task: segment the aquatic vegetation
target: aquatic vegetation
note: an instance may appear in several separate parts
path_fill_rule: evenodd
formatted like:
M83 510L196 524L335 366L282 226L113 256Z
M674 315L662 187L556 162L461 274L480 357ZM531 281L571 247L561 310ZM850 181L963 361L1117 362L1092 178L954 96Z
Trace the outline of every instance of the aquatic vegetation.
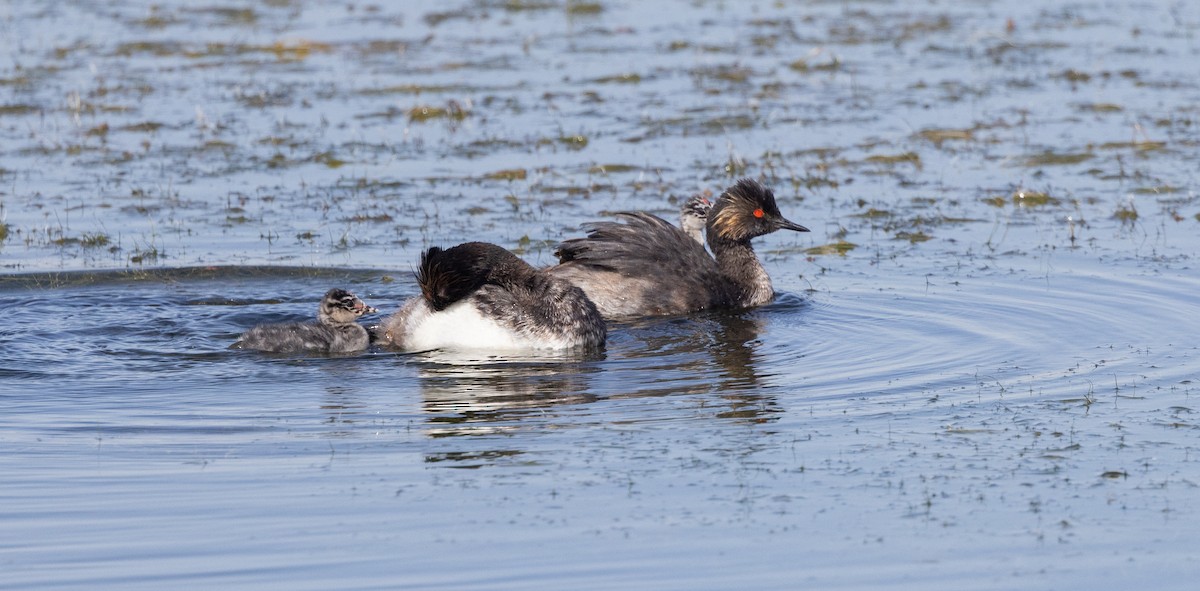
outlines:
M1091 74L1073 69L1067 69L1053 76L1073 83L1083 83L1090 82L1092 78Z
M155 121L146 121L124 125L119 128L120 131L136 133L152 133L157 131L165 126L163 123Z
M83 588L98 579L134 587L185 587L199 578L224 587L384 587L402 582L448 589L525 584L536 591L642 580L692 588L760 588L798 580L814 588L966 588L1000 580L1015 588L1104 588L1131 579L1153 588L1190 588L1197 531L1189 530L1195 488L1183 476L1197 448L1195 320L1200 224L1194 153L1200 142L1195 76L1196 6L1179 0L1000 2L782 2L503 0L323 3L310 0L251 2L12 2L1 23L10 33L0 77L0 298L8 315L0 378L18 386L3 417L8 473L18 477L4 526L25 543L3 573L15 588ZM416 293L411 270L422 249L479 239L517 250L533 265L550 264L556 243L616 211L648 210L675 222L680 203L697 193L717 194L742 175L773 187L783 212L815 234L764 238L759 249L780 296L764 308L615 326L606 355L584 359L448 359L436 353L313 359L230 358L223 346L264 316L310 315L314 297L344 283L391 308ZM284 533L295 556L324 556L318 568L270 555L259 570L236 568L263 556L255 532ZM553 570L530 564L528 547L578 547L585 537L588 553L557 553Z
M357 36L320 35L320 26L292 26L312 9L302 1L275 0L248 8L156 5L143 14L123 14L111 24L129 32L113 40L88 36L24 53L21 68L0 73L0 100L11 134L3 179L19 190L6 196L8 233L31 245L22 258L79 256L81 236L136 221L136 233L176 236L180 253L222 252L222 245L264 244L256 260L311 256L329 246L357 244L356 260L392 260L374 246L449 239L478 231L496 242L511 240L511 227L540 241L608 211L645 207L659 212L691 191L712 191L743 174L766 179L812 219L845 219L850 228L831 239L873 247L877 257L935 233L951 250L993 243L973 236L1012 232L1015 224L1059 223L1068 208L1074 218L1120 222L1118 195L1156 195L1163 207L1137 220L1191 218L1190 203L1161 200L1186 193L1187 181L1165 173L1195 142L1195 108L1162 100L1154 110L1126 98L1128 88L1169 98L1181 92L1161 66L1117 50L1100 70L1069 59L1076 41L1047 33L1057 28L1103 26L1073 22L999 24L972 52L961 46L962 22L951 9L884 15L868 5L837 16L818 10L803 20L774 6L735 18L742 33L727 38L678 29L647 30L619 24L626 7L586 1L480 2L442 11L404 11L381 5L356 7L323 26L371 29L374 22L400 25ZM887 58L859 62L865 50L912 48L904 82L884 84L879 69L898 66ZM92 198L89 186L178 184L171 194L151 191L132 199ZM35 158L77 173L27 195ZM205 104L174 100L192 90L197 74L213 81L213 98ZM262 35L187 35L184 30L201 25L265 31ZM1105 85L1106 94L1083 98L1061 83ZM459 34L467 23L485 23L508 35ZM1058 140L1083 124L1098 131L1063 147ZM1035 109L996 100L1014 93L1041 101ZM89 83L54 94L57 82L77 73ZM122 261L92 258L55 264L108 265ZM249 202L223 203L231 188L249 197ZM353 226L354 232L313 223L311 217ZM791 258L803 251L783 246L779 255ZM657 56L653 63L634 60L648 50ZM105 74L87 77L89 59ZM570 34L549 34L566 21ZM1095 184L1080 189L1076 176Z
M1039 154L1028 156L1021 160L1021 164L1026 167L1072 165L1084 162L1094 157L1094 154L1090 152L1066 153L1060 153L1047 150Z
M694 74L698 77L736 84L744 84L748 82L754 73L752 69L744 66L735 64L693 70Z
M803 59L798 59L789 63L788 66L791 70L801 73L818 72L836 72L842 69L843 65L840 59L836 56L830 56L828 59L812 65L809 60Z
M1049 205L1059 205L1062 201L1044 192L1025 190L1019 190L1012 193L1011 200L1013 204L1019 207L1039 207Z
M465 85L448 85L407 83L380 87L365 88L355 92L365 96L379 96L396 94L403 95L416 95L429 94L433 95L446 94L465 94L479 92L479 89Z
M625 73L599 77L592 79L591 82L598 84L638 84L642 82L642 75L635 73Z
M1166 148L1167 142L1142 140L1144 141L1114 142L1106 142L1099 145L1100 149L1113 150L1123 150L1130 149L1141 152L1147 152L1163 150Z
M584 0L568 0L566 6L566 11L569 16L596 16L604 12L604 7L603 3Z
M339 168L343 166L348 162L336 156L330 151L315 154L311 157L311 161L323 164L327 167L333 169Z
M18 104L0 104L0 116L18 116L36 113L40 111L40 109L33 105L16 103Z
M85 248L97 248L107 246L111 243L111 239L107 234L101 233L84 233L78 238L78 243Z
M1160 185L1162 186L1144 187L1140 187L1132 190L1131 193L1138 194L1169 195L1183 192L1185 190L1181 187L1166 185Z
M914 244L930 240L933 237L921 231L907 232L909 231L900 231L893 237L897 240L902 240Z
M643 169L637 166L626 164L596 164L588 167L588 172L594 174L617 174L639 171Z
M437 119L447 119L453 121L461 121L470 115L469 111L455 101L450 101L444 106L419 105L411 108L407 111L407 115L410 122L422 123Z
M504 0L498 4L503 9L510 12L535 11L543 11L552 10L558 8L558 4L554 2L533 0Z
M580 135L566 135L558 138L558 143L566 147L570 150L580 150L587 147L589 140L586 136Z
M1109 103L1080 103L1075 106L1076 109L1082 112L1103 113L1116 113L1123 112L1124 108L1120 105Z
M856 217L859 217L872 219L889 218L893 216L893 213L889 211L872 207L866 211L858 214L852 214Z
M915 165L919 168L921 165L920 154L911 151L899 154L889 155L878 154L867 157L865 161L869 163L876 163L892 165L906 163Z
M515 180L523 180L527 178L527 171L523 168L518 168L516 169L510 169L495 171L484 175L485 179L512 181Z
M1114 218L1124 223L1131 223L1137 220L1139 216L1138 212L1132 203L1127 205L1123 205L1117 208L1113 215Z
M858 247L858 245L844 240L839 240L835 242L805 249L803 253L813 256L819 256L834 255L845 256L851 251Z
M948 141L969 141L974 140L974 132L970 129L943 129L933 128L920 131L917 135L918 137L934 144L939 147L944 143Z
M156 264L165 255L155 246L149 245L145 247L136 247L128 258L129 263L137 265Z
M343 220L358 223L389 223L394 221L394 217L387 213L377 213L371 214L363 213L359 213Z

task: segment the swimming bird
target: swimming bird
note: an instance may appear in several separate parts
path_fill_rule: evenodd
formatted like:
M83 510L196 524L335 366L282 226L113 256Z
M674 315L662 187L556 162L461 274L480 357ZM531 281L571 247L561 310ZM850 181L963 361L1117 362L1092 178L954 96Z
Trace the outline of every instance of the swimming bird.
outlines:
M704 232L708 214L712 207L712 203L705 195L697 193L682 203L680 210L680 228L691 237L702 245L706 243Z
M441 349L494 350L557 350L598 349L604 346L607 332L603 318L582 290L565 280L533 267L511 252L495 244L470 242L445 249L433 247L423 253L416 275L422 294L408 301L375 330L379 345L410 351Z
M324 353L349 353L366 349L369 344L369 335L365 328L359 325L355 320L364 314L378 312L375 308L368 306L359 298L345 289L335 288L326 293L319 304L317 322L266 324L257 326L244 333L230 348L287 353L305 352Z
M606 319L624 319L642 316L681 314L716 308L741 308L761 305L773 300L774 292L769 276L752 249L751 239L782 229L803 232L810 230L784 218L779 210L772 192L755 180L745 178L730 187L716 199L706 217L705 228L706 240L713 257L689 234L654 215L644 212L619 213L620 222L599 222L586 225L587 237L563 241L555 253L561 263L546 270L582 288Z

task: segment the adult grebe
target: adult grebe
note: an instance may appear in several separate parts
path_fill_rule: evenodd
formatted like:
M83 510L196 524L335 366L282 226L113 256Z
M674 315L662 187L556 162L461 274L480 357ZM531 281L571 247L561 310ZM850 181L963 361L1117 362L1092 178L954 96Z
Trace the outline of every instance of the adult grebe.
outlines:
M712 204L705 225L706 238L712 257L687 233L656 216L643 212L619 213L622 222L600 222L587 225L587 237L564 241L555 252L561 263L546 270L553 275L567 280L583 289L605 318L614 319L687 313L710 308L738 308L761 305L775 297L770 278L753 251L751 239L782 229L805 232L809 229L786 219L781 215L772 192L753 179L742 179L728 189Z
M545 350L598 349L605 345L606 326L599 312L582 290L566 281L533 267L501 246L480 242L469 242L447 249L432 247L422 255L417 275L422 294L411 299L376 329L376 339L380 345L408 351L439 349L500 350Z

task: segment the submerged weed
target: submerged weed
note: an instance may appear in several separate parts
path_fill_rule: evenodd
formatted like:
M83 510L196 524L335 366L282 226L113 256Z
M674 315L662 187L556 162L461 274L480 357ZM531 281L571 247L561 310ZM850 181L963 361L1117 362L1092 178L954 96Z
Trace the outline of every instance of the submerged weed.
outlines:
M1076 105L1076 109L1081 112L1104 113L1115 113L1125 111L1122 106L1110 103L1084 103Z
M589 173L594 174L609 174L631 172L641 170L641 167L632 165L620 164L598 164L596 165L592 165L588 170Z
M620 84L638 84L642 81L642 77L638 74L634 73L611 75L593 79L592 82L599 84L609 84L613 83Z
M932 239L931 236L921 231L910 232L902 231L895 235L895 240L905 240L914 244L927 241Z
M410 122L423 123L431 120L440 119L447 119L453 121L461 121L470 115L468 111L455 101L449 101L445 107L432 106L428 105L421 105L411 108L408 112L408 118Z
M933 128L920 131L917 135L920 138L930 142L939 147L945 142L950 141L970 141L974 139L974 135L972 129L950 129Z
M165 124L154 121L146 121L139 123L125 125L119 128L122 131L141 133L152 133L162 128Z
M1113 216L1116 219L1124 223L1131 223L1137 220L1139 216L1138 212L1132 203L1127 206L1122 206L1118 207Z
M566 7L567 14L573 16L585 16L597 15L603 12L604 8L602 4L598 2L592 2L577 0L569 0Z
M815 64L810 64L806 59L799 59L795 60L789 64L789 68L794 71L801 73L818 72L836 72L842 69L842 62L835 56L828 61Z
M1127 142L1107 142L1099 145L1101 149L1119 150L1124 149L1132 149L1141 152L1146 152L1164 150L1166 147L1166 142L1156 141L1131 141Z
M157 262L163 255L157 247L151 246L145 249L141 248L136 248L129 258L129 262L135 264L152 264Z
M336 157L331 151L327 151L316 154L312 157L312 161L323 164L329 168L334 169L339 168L345 165L346 161Z
M570 150L576 151L584 148L588 145L589 141L587 137L582 135L569 135L558 138L558 143L565 146Z
M549 2L541 2L534 0L505 0L502 5L505 10L511 12L534 11L542 11L556 8L556 4Z
M920 168L921 162L919 154L910 151L894 155L873 155L866 158L866 162L872 163L893 164L910 163Z
M1162 195L1179 193L1184 190L1180 187L1165 185L1160 186L1135 188L1131 192L1135 194L1145 194Z
M38 112L40 109L36 106L25 104L9 104L7 105L0 105L0 116L7 115L24 115Z
M97 248L109 245L111 241L108 235L101 233L88 233L84 232L81 236L79 240L80 245L85 248Z
M1057 205L1061 203L1060 199L1055 198L1043 192L1019 190L1013 193L1012 198L1013 204L1019 207L1038 207L1046 205Z
M873 208L869 208L867 211L853 215L854 217L858 217L870 219L874 219L891 217L893 215L890 211Z
M809 248L804 251L808 255L812 256L835 255L844 256L850 251L856 248L859 245L843 240L839 240L836 242Z
M1077 164L1093 158L1094 154L1090 152L1068 153L1058 153L1050 151L1046 151L1040 154L1028 156L1022 160L1022 165L1028 167L1063 165L1068 165Z
M519 168L517 169L509 169L501 170L485 174L483 178L491 180L503 180L508 181L519 180L523 180L527 178L527 171L523 168Z
M1092 77L1090 74L1073 69L1067 69L1061 73L1053 76L1052 77L1060 78L1074 84L1077 83L1085 83L1090 81Z

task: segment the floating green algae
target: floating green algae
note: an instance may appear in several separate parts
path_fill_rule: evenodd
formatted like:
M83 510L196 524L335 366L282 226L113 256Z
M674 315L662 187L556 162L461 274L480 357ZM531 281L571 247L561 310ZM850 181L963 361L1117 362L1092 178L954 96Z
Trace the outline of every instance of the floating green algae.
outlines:
M1011 199L1014 205L1028 207L1038 207L1048 205L1057 205L1061 203L1060 200L1044 192L1019 190L1013 193Z
M844 256L850 251L856 248L858 245L844 240L840 240L836 242L805 249L804 253L813 256L834 255Z
M500 170L485 174L483 178L494 180L504 180L508 181L519 180L523 180L527 178L527 170L523 168L516 168L514 169L508 169Z

